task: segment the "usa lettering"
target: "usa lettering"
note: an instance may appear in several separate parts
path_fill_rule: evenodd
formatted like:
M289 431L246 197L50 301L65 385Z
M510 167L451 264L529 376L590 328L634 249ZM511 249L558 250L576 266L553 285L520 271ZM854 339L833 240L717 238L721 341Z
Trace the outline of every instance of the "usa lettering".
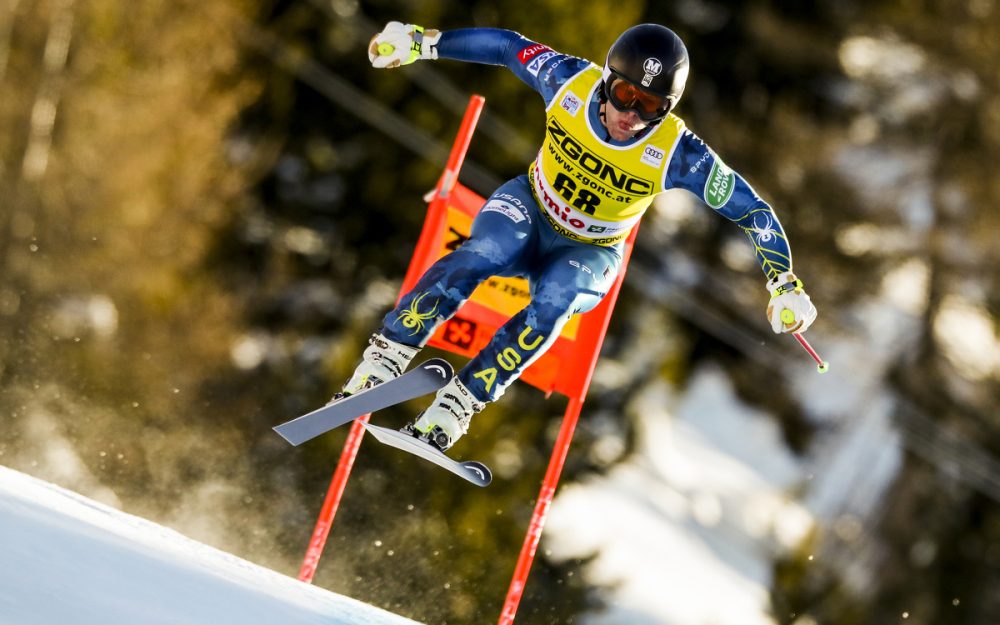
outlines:
M510 372L527 359L541 344L545 337L539 333L532 337L534 330L531 326L526 326L518 338L516 346L507 347L496 356L496 365L505 371ZM491 392L498 373L497 367L490 367L474 374L475 378L483 381L486 392Z

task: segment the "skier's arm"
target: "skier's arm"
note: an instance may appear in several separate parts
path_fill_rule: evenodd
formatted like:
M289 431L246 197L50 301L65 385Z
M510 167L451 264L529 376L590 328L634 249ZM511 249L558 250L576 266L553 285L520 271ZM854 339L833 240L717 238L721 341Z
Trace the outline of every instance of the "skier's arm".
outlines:
M530 40L515 31L492 28L470 28L443 32L439 44L439 58L494 65L506 67L526 84L541 94L547 106L565 82L590 65L590 61L557 52L545 45Z
M772 296L768 309L768 317L775 332L803 332L815 319L816 311L798 278L792 272L792 254L782 226L770 206L762 200L742 176L728 167L702 140L686 129L679 140L666 172L666 187L682 188L696 195L711 208L737 225L747 236L768 282L767 287ZM790 310L793 317L782 313L785 309Z
M759 264L768 280L792 269L791 252L781 224L769 205L761 199L741 175L727 167L717 155L699 138L689 131L685 130L679 141L667 170L667 187L681 188L693 193L718 213L737 224L749 238Z
M520 79L541 94L547 105L564 82L589 65L588 61L556 52L547 46L532 41L513 31L494 28L468 28L440 32L391 21L383 31L374 37L369 48L369 57L375 67L394 67L407 64L419 59L448 59L506 67ZM389 44L394 52L382 56L379 45L388 53L389 49L385 44Z

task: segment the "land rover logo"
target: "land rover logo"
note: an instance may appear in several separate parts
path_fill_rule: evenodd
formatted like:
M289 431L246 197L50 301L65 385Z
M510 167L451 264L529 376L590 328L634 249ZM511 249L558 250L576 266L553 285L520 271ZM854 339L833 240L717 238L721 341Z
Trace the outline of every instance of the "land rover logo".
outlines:
M735 183L735 176L732 170L725 165L718 157L715 157L713 164L706 181L703 194L705 202L714 209L720 209L727 203L733 194Z

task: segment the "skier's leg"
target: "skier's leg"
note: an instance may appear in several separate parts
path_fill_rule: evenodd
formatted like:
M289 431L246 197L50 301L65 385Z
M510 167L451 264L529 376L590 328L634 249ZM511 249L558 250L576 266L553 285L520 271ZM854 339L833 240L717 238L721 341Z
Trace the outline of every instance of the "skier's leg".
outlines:
M381 333L392 340L412 346L423 346L439 324L450 318L484 280L492 276L509 272L530 249L534 242L532 226L524 196L531 197L530 188L524 176L506 182L487 200L473 222L469 239L455 250L437 261L425 272L411 291L402 297L397 306L384 317Z
M573 314L589 311L598 304L614 283L621 261L619 249L570 243L544 258L546 266L534 274L531 302L497 331L490 343L465 366L447 386L439 390L434 403L407 429L445 450L467 431L472 415L485 407L486 403L498 399L510 384L555 341L564 325Z
M386 315L381 330L372 336L360 362L351 378L343 388L344 393L353 393L400 375L432 334L438 324L451 317L484 279L512 268L533 243L530 220L522 196L531 194L527 181L520 177L503 184L487 201L473 222L470 238L454 251L435 262L420 279L414 288L402 298L396 308Z
M547 256L544 267L537 271L533 280L531 302L499 329L489 344L459 372L457 377L464 382L478 399L488 402L497 400L509 385L556 340L564 325L574 314L586 312L596 307L614 284L621 262L620 252L615 248L581 244L574 244Z
M363 351L362 359L355 369L350 379L344 384L340 393L335 394L331 401L335 401L347 395L353 394L372 386L399 376L404 372L420 348L403 344L387 338L381 333L375 333L369 339L369 346Z

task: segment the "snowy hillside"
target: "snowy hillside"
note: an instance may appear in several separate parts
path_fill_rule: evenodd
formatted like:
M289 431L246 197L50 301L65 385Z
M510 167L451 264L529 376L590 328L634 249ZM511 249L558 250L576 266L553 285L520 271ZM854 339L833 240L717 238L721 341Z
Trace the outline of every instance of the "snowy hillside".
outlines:
M769 599L774 558L799 545L816 520L789 492L805 479L803 464L784 446L779 429L769 415L746 407L737 399L725 374L712 366L697 370L685 394L674 396L667 385L655 385L636 397L630 408L638 413L637 454L605 475L564 487L556 498L544 539L546 548L557 561L597 554L585 571L588 582L612 587L605 610L585 615L581 621L587 625L703 625L710 624L775 625Z
M39 480L0 466L0 625L107 625L111 623L135 625L276 625L411 625L415 622L303 583L189 539L169 529L124 513Z

